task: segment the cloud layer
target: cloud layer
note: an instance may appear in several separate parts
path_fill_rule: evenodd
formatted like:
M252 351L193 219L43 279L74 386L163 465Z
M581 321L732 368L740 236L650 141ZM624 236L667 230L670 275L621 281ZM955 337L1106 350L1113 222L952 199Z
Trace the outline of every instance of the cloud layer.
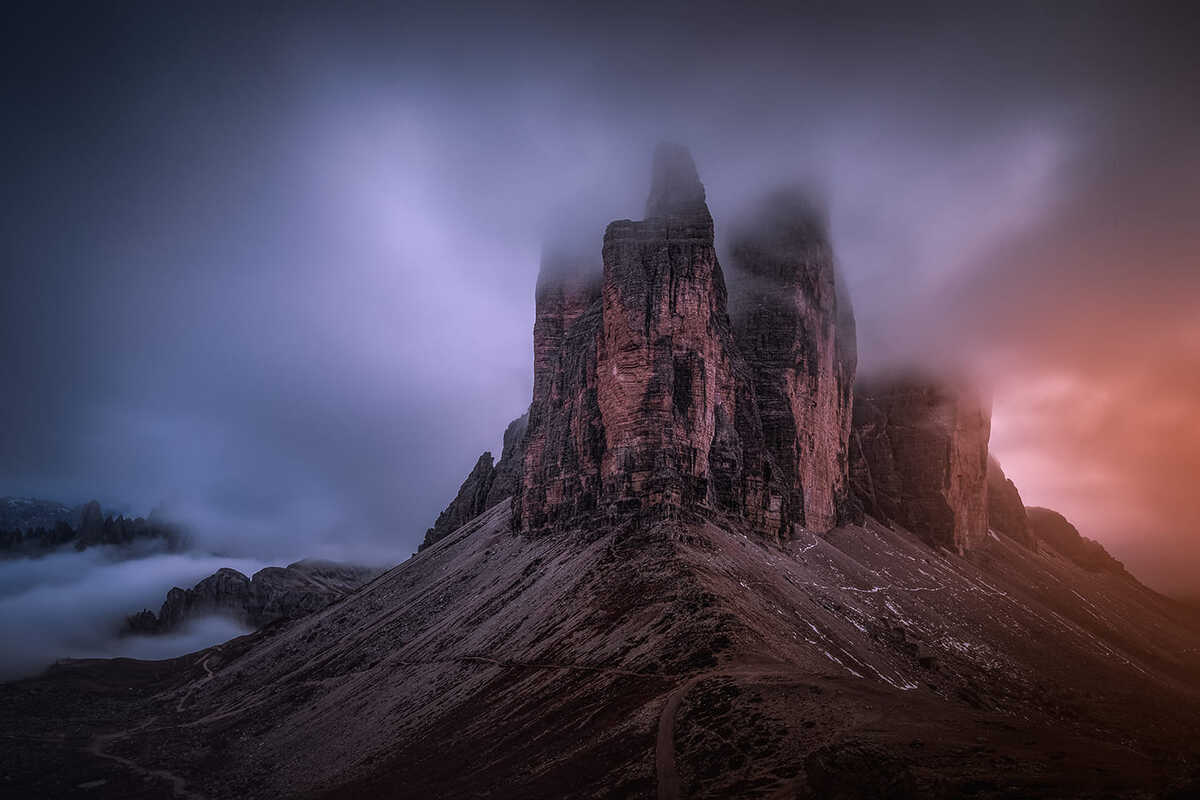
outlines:
M0 561L0 641L5 642L0 654L0 681L35 673L61 658L92 658L101 657L170 658L249 632L229 619L209 618L196 621L175 634L153 637L119 636L125 617L146 608L157 611L171 586L189 587L225 565L250 575L267 564L252 560L184 554L163 554L128 560L116 560L119 554L112 548L102 547L79 552L67 551L35 559Z

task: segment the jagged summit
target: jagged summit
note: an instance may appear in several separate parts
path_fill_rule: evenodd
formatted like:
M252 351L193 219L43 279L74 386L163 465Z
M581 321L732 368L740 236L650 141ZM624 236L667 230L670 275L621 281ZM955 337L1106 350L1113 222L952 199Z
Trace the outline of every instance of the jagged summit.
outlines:
M674 215L699 215L708 216L705 191L689 149L677 143L663 142L656 147L653 160L651 187L645 210L645 218L649 219Z

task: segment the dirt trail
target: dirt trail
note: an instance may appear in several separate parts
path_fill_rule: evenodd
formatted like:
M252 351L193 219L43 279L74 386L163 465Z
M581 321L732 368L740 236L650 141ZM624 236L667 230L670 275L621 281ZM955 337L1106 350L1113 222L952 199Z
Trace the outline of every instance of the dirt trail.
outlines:
M656 741L655 758L658 800L679 800L681 793L680 783L675 761L674 739L675 717L684 696L701 680L719 673L702 673L692 677L680 685L669 694L660 716Z
M180 699L176 707L176 712L182 712L185 704L193 692L214 678L215 674L209 666L209 660L221 649L221 645L218 645L210 650L210 651L203 660L201 664L206 673L206 677L193 682L186 689Z
M154 770L143 767L130 759L106 752L105 747L111 742L131 735L147 727L154 718L134 728L98 736L93 739L87 748L88 752L96 757L112 761L142 776L161 779L170 782L174 796L188 800L206 800L205 796L188 789L185 779L165 769Z
M175 796L187 800L206 800L203 795L188 789L185 779L168 770L162 769L150 769L142 766L130 759L107 752L106 747L113 742L130 736L148 728L157 719L153 717L142 724L131 728L93 737L86 750L96 757L112 761L142 776L157 778L168 781ZM180 712L193 692L214 678L215 674L209 665L210 661L222 647L218 645L210 650L201 663L206 675L188 685L176 706L176 711Z
M771 667L749 666L734 667L696 673L675 688L668 696L660 715L656 740L655 761L658 800L679 800L682 791L676 763L674 742L675 718L684 697L699 683L710 678L725 677L736 677L795 676L795 671L786 671Z

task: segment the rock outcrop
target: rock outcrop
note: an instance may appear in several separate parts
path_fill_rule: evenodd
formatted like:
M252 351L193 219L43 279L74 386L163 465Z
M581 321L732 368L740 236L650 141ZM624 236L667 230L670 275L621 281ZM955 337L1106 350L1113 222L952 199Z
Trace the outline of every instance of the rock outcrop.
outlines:
M929 543L961 553L978 543L988 530L986 477L991 414L979 397L967 389L921 378L909 378L856 387L851 445L851 483L866 512L885 522L902 525Z
M1106 572L1121 575L1127 574L1123 563L1111 556L1101 544L1080 534L1078 530L1061 514L1050 509L1035 506L1027 508L1028 519L1033 535L1058 553L1084 569L1093 572Z
M528 423L528 412L509 423L504 433L501 457L494 470L491 485L485 503L485 510L515 495L520 482L523 460L523 442Z
M803 521L802 503L788 504L787 480L767 448L754 390L754 375L738 351L727 307L727 291L714 246L713 223L693 161L684 148L663 144L656 152L645 220L612 222L606 230L602 250L602 280L585 264L568 270L545 258L536 298L534 394L525 446L525 468L514 523L520 530L533 531L559 526L588 514L673 516L685 513L729 514L746 519L753 528L774 537L789 534L792 523Z
M523 459L523 442L528 418L527 414L512 421L506 428L501 461L494 465L491 451L485 451L479 458L453 500L439 515L433 527L428 529L419 550L423 550L443 538L488 509L513 495L520 479L521 464Z
M356 589L382 573L383 569L318 561L304 560L285 567L267 567L249 577L232 568L222 568L190 589L171 588L158 614L145 610L128 618L125 632L135 634L163 634L176 630L188 621L201 616L218 615L229 617L249 627L257 628L281 619L298 617L319 610Z
M1015 484L1006 477L998 461L993 457L989 457L987 472L987 493L988 525L994 531L1001 533L1030 548L1036 547L1034 535L1023 503Z
M848 297L837 280L827 222L822 211L801 192L789 189L768 195L752 219L735 233L732 254L740 289L736 294L734 318L737 341L751 371L765 438L788 489L788 507L798 509L797 518L810 530L825 531L852 517L847 477L853 387L857 358L854 321Z

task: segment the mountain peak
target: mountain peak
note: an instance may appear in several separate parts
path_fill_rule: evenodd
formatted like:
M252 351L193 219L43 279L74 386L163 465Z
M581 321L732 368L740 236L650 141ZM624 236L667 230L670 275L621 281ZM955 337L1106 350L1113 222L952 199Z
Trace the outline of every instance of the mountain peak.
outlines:
M677 143L663 142L656 147L653 160L651 188L646 207L645 215L647 219L677 214L707 213L705 189L699 178L696 166L688 148Z

